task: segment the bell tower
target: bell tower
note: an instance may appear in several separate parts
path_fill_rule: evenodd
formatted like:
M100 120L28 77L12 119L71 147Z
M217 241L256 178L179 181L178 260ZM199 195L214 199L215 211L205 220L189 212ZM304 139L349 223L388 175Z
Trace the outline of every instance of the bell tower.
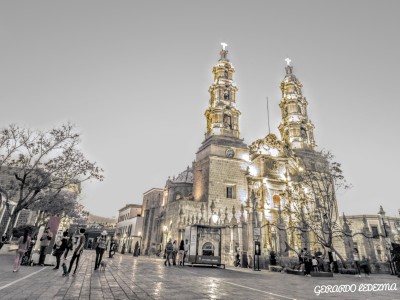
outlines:
M239 118L240 112L236 107L236 94L238 90L233 80L233 75L235 70L231 62L227 58L228 51L226 48L228 44L221 43L222 47L220 54L220 58L212 70L214 80L208 91L210 95L209 106L205 113L205 115L207 122L207 128L205 136L206 139L214 135L239 138L240 134L239 129Z
M308 103L306 99L302 94L302 84L293 73L293 66L290 65L291 60L286 58L287 66L285 67L286 75L282 81L280 87L282 94L282 98L279 105L282 112L282 120L279 129L283 140L293 148L291 149L308 149L312 150L316 148L313 131L314 126L310 120L308 119L307 108Z

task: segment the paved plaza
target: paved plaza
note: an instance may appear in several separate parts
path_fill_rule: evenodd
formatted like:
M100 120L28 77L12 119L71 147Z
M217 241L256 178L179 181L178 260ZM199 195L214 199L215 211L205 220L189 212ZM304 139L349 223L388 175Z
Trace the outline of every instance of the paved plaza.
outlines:
M314 291L316 286L329 285L349 285L354 284L359 288L360 284L396 283L399 287L400 278L388 275L373 275L368 278L359 278L349 275L337 275L333 278L309 278L264 270L257 272L249 269L233 268L222 269L205 267L165 267L162 260L158 258L138 257L117 254L111 259L105 258L108 264L105 272L93 271L95 255L95 251L85 251L82 258L76 276L62 277L62 272L51 267L22 267L18 273L12 273L13 255L0 255L0 299L57 299L61 300L76 299L244 299L377 299L400 299L400 291L364 292L333 293L316 295Z

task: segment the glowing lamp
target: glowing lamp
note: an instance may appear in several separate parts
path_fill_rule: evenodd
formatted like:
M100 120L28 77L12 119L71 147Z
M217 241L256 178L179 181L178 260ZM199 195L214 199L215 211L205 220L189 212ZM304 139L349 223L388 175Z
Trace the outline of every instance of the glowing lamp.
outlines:
M213 213L211 218L212 218L213 223L217 223L219 218L217 214L215 213Z

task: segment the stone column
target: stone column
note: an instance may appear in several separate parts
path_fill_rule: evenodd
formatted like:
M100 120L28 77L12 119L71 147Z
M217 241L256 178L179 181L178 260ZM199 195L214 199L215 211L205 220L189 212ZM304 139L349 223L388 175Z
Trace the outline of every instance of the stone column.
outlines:
M373 242L371 239L372 238L372 234L369 229L366 218L367 217L363 216L364 227L363 228L363 242L367 256L370 258L371 262L376 262L376 255Z
M288 251L284 251L286 250L287 234L286 231L286 226L282 218L281 213L281 209L279 205L279 210L278 212L279 214L277 226L278 244L278 252L279 256L286 257L288 257L289 254Z

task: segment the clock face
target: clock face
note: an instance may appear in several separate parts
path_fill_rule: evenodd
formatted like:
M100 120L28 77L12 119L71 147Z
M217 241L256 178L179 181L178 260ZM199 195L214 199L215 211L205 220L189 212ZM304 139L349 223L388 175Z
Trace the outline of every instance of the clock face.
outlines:
M234 150L230 148L229 147L226 151L226 157L229 158L233 158L235 154Z

